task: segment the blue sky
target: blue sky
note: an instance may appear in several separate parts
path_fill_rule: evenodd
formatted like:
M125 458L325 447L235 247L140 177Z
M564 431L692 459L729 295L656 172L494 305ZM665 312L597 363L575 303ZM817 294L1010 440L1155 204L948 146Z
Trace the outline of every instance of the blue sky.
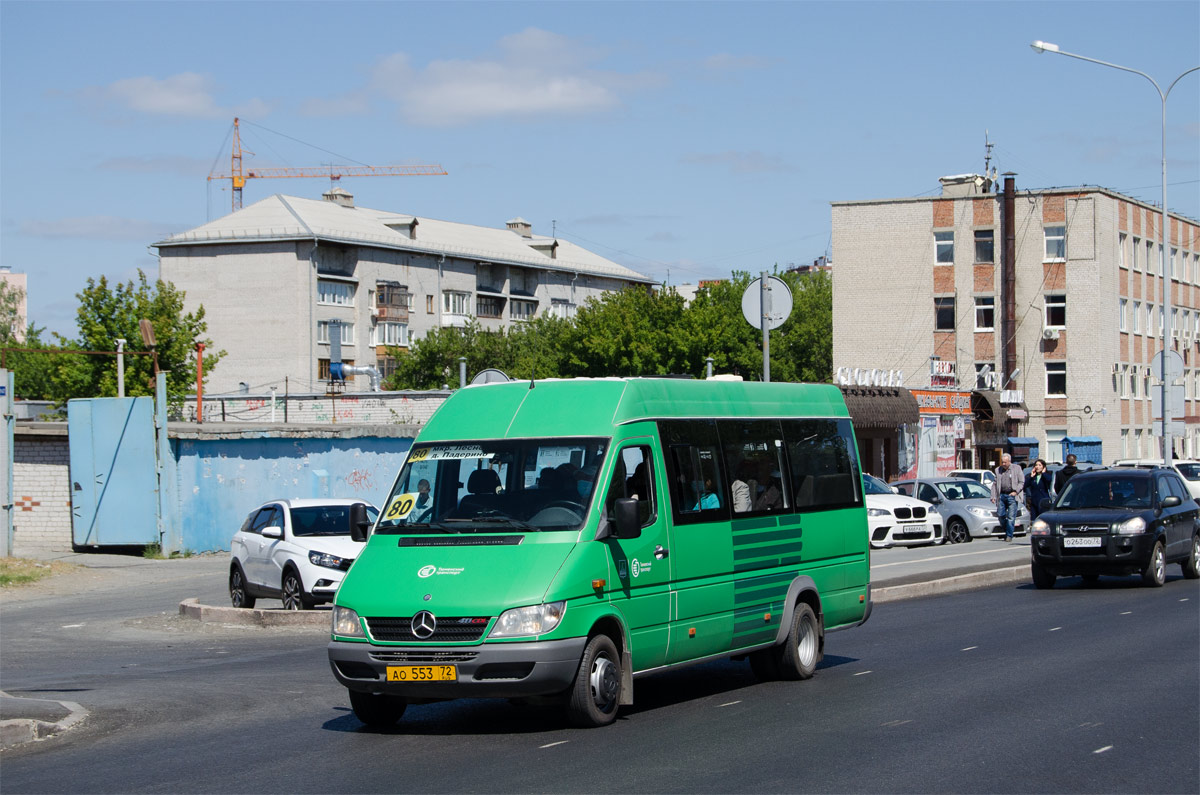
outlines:
M228 170L228 135L234 115L242 116L247 167L438 163L450 176L343 179L360 206L496 227L516 215L643 273L674 284L808 261L830 252L830 201L933 195L941 175L982 171L986 129L998 170L1017 172L1017 189L1086 184L1105 186L1148 201L1159 201L1160 105L1151 85L1140 77L1029 49L1033 39L1147 72L1164 84L1200 62L1200 2L915 2L635 3L5 2L0 12L0 264L28 274L32 321L74 336L75 295L89 277L130 278L138 268L157 274L151 242L230 212L230 193L205 179L213 167ZM1168 101L1168 201L1173 211L1200 218L1200 78L1200 72L1182 79ZM249 180L245 204L278 193L318 198L328 180Z

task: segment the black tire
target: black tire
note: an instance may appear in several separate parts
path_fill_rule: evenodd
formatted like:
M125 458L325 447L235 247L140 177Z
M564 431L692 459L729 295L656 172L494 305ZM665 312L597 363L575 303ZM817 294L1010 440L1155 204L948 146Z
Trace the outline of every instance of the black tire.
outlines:
M793 613L792 624L783 646L778 649L777 661L780 678L787 680L806 680L813 676L821 656L820 625L812 608L807 603L798 602Z
M1190 553L1188 557L1181 562L1184 577L1188 579L1200 579L1200 535L1194 535L1192 539Z
M403 697L381 694L366 693L352 690L349 693L352 708L355 715L363 724L373 728L387 728L393 726L403 715L407 706L407 702Z
M290 567L284 570L281 582L281 598L285 610L305 610L312 609L316 602L304 592L302 580L296 570Z
M946 531L946 542L952 544L965 543L971 541L971 535L967 525L960 519L954 518L947 524Z
M229 581L229 588L232 607L250 609L254 607L257 598L248 591L246 578L240 564L234 563L231 567Z
M1037 589L1052 589L1056 580L1056 575L1048 571L1036 561L1031 561L1031 572L1033 583Z
M622 683L622 662L614 642L606 635L596 635L589 640L582 656L575 680L570 689L567 704L567 716L572 725L584 728L598 727L610 724L615 720L620 699Z
M1155 545L1145 568L1142 573L1143 584L1150 587L1161 587L1165 582L1165 551L1162 542L1158 541Z

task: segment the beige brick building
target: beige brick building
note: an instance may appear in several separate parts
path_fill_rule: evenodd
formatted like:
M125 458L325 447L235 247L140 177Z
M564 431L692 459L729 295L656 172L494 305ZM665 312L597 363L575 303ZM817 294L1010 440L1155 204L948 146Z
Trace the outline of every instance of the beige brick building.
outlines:
M944 177L941 197L834 202L832 206L834 367L903 371L905 387L974 390L980 404L1009 414L993 425L976 420L959 449L959 465L986 465L1017 436L1037 440L1038 454L1049 461L1062 460L1062 439L1098 438L1106 464L1118 458L1161 455L1158 439L1152 435L1151 395L1158 380L1149 365L1163 344L1158 208L1109 190L1091 187L1017 191L1014 204L1015 296L1014 330L1016 365L1011 375L1003 372L1001 251L1003 246L1002 197L983 177ZM1176 455L1200 458L1200 223L1171 214L1168 268L1171 272L1173 309L1165 324L1185 364L1184 432L1175 440ZM996 406L998 389L1019 390L1023 405Z
M385 378L395 366L386 354L387 346L405 347L434 328L464 325L473 316L484 328L494 330L547 313L570 317L587 298L635 285L652 285L653 280L567 241L534 234L530 224L517 217L501 228L489 228L356 207L350 194L336 188L317 200L275 195L212 222L157 242L161 278L186 291L187 309L204 305L210 338L227 354L208 382L209 392L235 392L243 382L256 394L287 387L294 392L320 392L329 374L332 323L340 324L343 362L360 367L375 367ZM370 381L361 374L350 389L367 390Z

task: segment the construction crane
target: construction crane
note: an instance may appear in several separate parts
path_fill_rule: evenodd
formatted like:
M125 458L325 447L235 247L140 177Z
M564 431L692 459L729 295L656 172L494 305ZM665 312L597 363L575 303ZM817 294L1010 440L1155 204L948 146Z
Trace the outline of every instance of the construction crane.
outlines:
M245 171L243 167L243 151L240 139L239 119L235 117L233 125L230 169L228 174L210 174L207 178L210 182L214 180L230 180L232 189L232 210L236 211L242 208L242 190L247 180L255 178L329 178L332 182L344 177L443 175L449 174L439 165L369 166L346 167L333 165L313 168L262 168Z

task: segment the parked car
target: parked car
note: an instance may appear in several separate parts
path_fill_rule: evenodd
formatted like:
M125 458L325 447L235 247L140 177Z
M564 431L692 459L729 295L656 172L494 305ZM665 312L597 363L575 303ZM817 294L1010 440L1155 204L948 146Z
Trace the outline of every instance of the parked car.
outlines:
M234 607L253 608L257 598L280 598L287 610L307 609L332 600L345 574L365 544L352 540L350 534L351 506L360 503L366 505L368 517L373 523L379 510L360 499L292 499L271 501L252 511L232 539L229 581L230 598Z
M868 516L868 528L871 547L877 548L939 544L945 541L941 518L934 505L898 493L880 479L864 474L863 484Z
M983 537L1004 537L1004 531L997 516L997 507L991 501L990 488L968 478L922 478L915 480L900 481L894 484L903 494L913 496L915 488L917 498L935 505L944 523L946 540L950 543L960 543ZM1023 506L1014 524L1015 535L1025 535L1029 524L1029 513Z
M1100 576L1139 574L1145 584L1155 587L1164 585L1166 564L1179 562L1187 579L1200 578L1200 506L1191 496L1175 469L1161 468L1113 468L1080 473L1072 478L1050 508L1032 524L1031 571L1036 588L1050 589L1058 576L1081 575L1085 582L1095 582Z
M950 472L948 477L968 478L976 481L989 488L995 478L994 474L991 470L985 469L963 469Z
M1180 475L1192 498L1200 501L1200 461L1188 459L1173 459L1172 464L1175 471ZM1164 466L1164 459L1122 459L1115 462L1115 466L1122 467L1132 467L1149 468L1160 467Z

